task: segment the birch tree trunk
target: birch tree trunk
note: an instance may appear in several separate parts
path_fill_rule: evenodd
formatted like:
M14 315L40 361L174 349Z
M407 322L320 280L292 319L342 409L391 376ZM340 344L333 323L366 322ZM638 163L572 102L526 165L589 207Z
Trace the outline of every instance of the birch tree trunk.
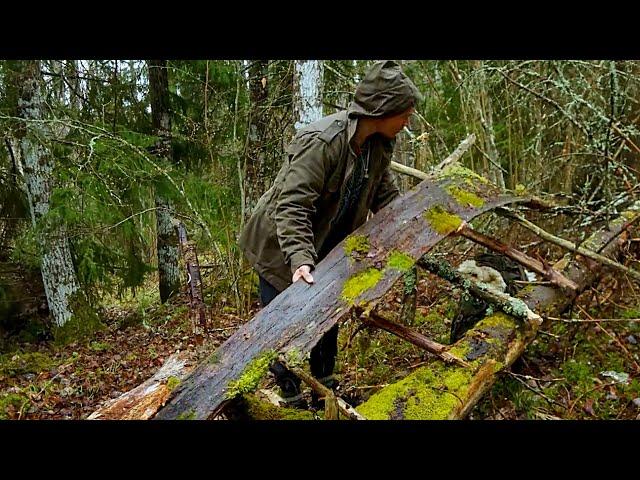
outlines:
M294 88L295 104L295 129L298 130L322 117L322 96L323 62L319 60L304 60L295 62Z
M45 291L49 308L56 326L62 327L75 315L77 295L80 289L77 277L73 267L71 252L63 223L50 223L46 217L50 207L49 203L52 192L54 163L51 153L46 145L46 141L51 135L47 126L42 122L45 118L41 87L42 79L39 60L20 61L22 87L18 104L18 116L24 120L24 125L19 130L19 142L32 224L39 227L39 243L42 249L42 258L41 269Z
M165 302L180 289L180 277L178 261L178 240L176 232L173 226L174 208L171 200L165 197L160 191L156 191L155 199L157 226L157 242L159 283L161 302ZM149 78L149 90L152 114L152 124L154 132L159 138L156 151L158 156L170 161L174 158L171 143L171 127L167 65L166 60L148 60Z

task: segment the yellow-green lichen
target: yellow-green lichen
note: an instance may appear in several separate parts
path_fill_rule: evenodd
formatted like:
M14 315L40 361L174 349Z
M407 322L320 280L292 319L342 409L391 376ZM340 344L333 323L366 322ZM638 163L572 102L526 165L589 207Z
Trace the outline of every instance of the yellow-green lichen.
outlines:
M482 198L469 191L466 191L454 185L449 185L446 189L449 194L454 197L458 204L462 206L472 206L478 208L483 206L485 202Z
M225 397L228 399L233 398L240 394L252 392L256 389L261 379L267 374L269 366L277 357L277 353L271 350L262 353L259 357L255 358L245 369L243 373L238 380L229 383L226 390Z
M376 285L383 276L383 272L382 271L372 267L348 279L343 286L342 297L345 301L352 302L363 293Z
M415 262L413 258L406 254L399 251L393 250L389 255L387 263L387 267L395 269L404 272L409 270L413 266Z
M449 213L441 205L437 205L426 211L424 215L426 219L434 230L442 235L446 235L458 229L462 222L462 220L459 216Z
M344 246L344 250L347 255L351 255L354 251L357 254L361 254L363 255L368 253L370 248L369 240L366 236L362 235L353 235L346 238Z
M458 366L445 366L438 364L432 364L417 370L402 380L382 389L357 408L360 413L369 419L406 419L411 420L446 419L461 405L464 400L472 378L471 372Z
M179 378L174 376L170 376L167 380L166 385L169 390L169 391L173 391L180 383L180 379Z

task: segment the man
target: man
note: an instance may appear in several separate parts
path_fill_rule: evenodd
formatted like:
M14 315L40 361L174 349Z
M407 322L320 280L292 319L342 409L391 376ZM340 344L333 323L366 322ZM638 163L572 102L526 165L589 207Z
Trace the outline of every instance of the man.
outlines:
M284 162L272 186L260 199L240 238L240 245L246 257L259 274L261 302L264 307L293 282L301 280L313 285L313 269L339 242L365 222L369 211L375 213L400 194L389 168L396 135L406 126L421 94L395 61L376 62L357 86L354 99L346 110L323 118L299 130L287 151ZM335 364L338 331L336 326L325 334L311 352L310 361L311 373L329 388L336 387L332 375ZM286 401L301 407L300 381L277 361L271 368Z

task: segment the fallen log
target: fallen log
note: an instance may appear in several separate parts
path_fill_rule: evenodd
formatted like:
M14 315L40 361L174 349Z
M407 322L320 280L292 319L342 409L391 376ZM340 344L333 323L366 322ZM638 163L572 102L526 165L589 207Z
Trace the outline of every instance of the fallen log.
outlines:
M179 352L167 358L162 367L150 378L140 385L116 398L108 401L97 410L87 417L88 420L145 420L151 418L165 403L170 396L173 389L184 379L194 366L189 363L187 352Z
M539 327L538 322L524 322L501 312L484 318L450 348L449 352L471 363L471 368L464 368L457 365L447 365L436 362L418 369L405 378L378 391L355 409L369 419L464 419L482 396L494 383L498 373L511 365L524 351L526 347L535 337ZM570 306L578 294L594 282L602 265L585 257L574 258L570 253L553 266L580 287L577 292L569 292L547 286L532 286L523 288L517 296L527 304L529 308L544 317L558 314ZM621 241L611 241L623 233L623 227L629 219L640 214L640 201L616 219L604 230L594 233L585 243L585 247L597 252L604 245L601 255L611 256L618 251Z
M392 202L330 252L316 267L313 286L300 281L288 288L226 341L179 386L174 397L156 415L155 419L173 419L181 416L204 420L216 415L232 397L254 390L261 377L267 373L268 363L279 354L293 353L304 358L322 336L337 323L348 316L352 307L358 305L373 309L390 287L424 254L462 223L497 206L526 201L527 197L500 195L499 190L481 176L454 164Z

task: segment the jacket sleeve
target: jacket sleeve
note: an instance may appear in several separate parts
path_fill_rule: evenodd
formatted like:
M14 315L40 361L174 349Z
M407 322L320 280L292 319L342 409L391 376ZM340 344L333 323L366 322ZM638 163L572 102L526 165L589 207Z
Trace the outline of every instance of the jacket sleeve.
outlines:
M387 167L384 172L375 194L374 200L371 207L372 213L376 213L393 200L400 194L399 190L395 182L395 178L389 167Z
M289 168L283 180L283 185L276 204L275 218L278 241L286 263L290 265L292 274L300 266L306 264L315 269L317 254L315 250L312 226L312 218L316 211L316 201L323 190L326 176L331 171L329 154L326 143L313 134L309 134L296 140L289 150Z

